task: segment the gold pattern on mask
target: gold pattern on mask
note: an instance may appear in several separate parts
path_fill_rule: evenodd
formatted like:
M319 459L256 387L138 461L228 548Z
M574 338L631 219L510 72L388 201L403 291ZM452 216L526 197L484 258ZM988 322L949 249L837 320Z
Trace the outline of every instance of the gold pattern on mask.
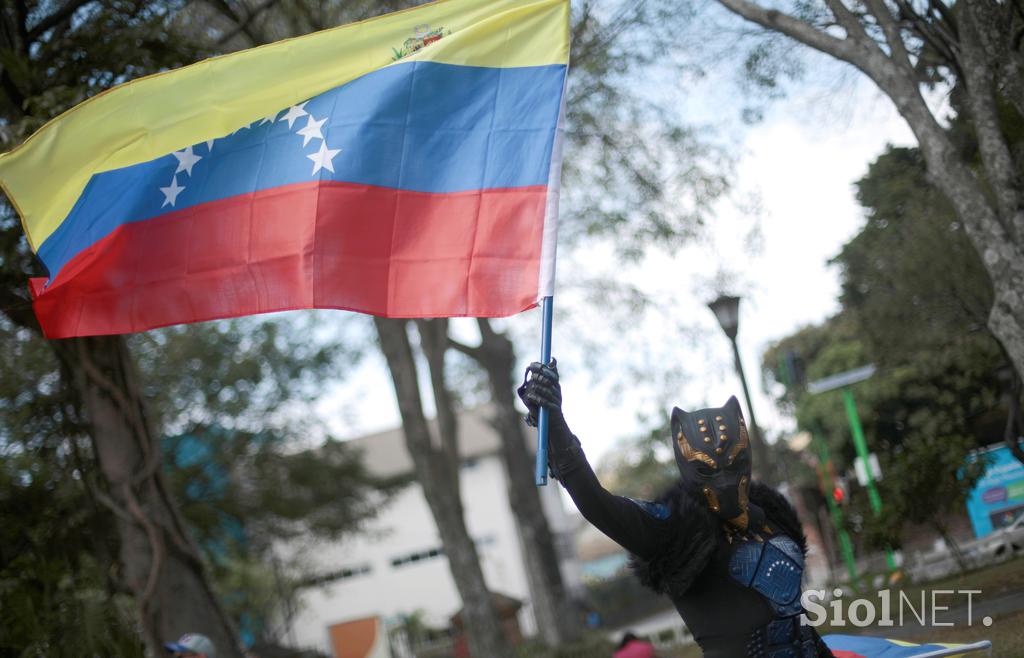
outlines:
M739 483L738 497L739 499L739 506L741 510L741 514L726 521L732 525L745 530L749 522L748 510L749 506L748 483L748 477L744 474Z
M714 469L718 469L718 466L713 458L709 455L703 452L694 449L681 431L677 434L677 441L684 458L687 462L699 461ZM711 441L709 437L705 437L707 441Z
M730 465L743 450L749 447L749 436L745 428L741 423L740 428L740 439L733 447L728 456L728 462Z
M737 538L743 541L748 542L752 540L763 542L763 538L756 532L752 532L748 529L742 529L730 524L729 522L726 522L721 525L730 544Z
M743 511L740 515L727 520L728 523L732 525L741 529L746 529L749 522L748 513L747 511Z
M708 502L709 507L713 512L718 513L720 509L719 501L710 487L704 486L702 490Z

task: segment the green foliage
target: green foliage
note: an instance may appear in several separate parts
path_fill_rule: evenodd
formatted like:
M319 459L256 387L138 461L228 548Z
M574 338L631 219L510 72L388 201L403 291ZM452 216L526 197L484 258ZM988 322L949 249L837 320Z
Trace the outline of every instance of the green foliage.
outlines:
M971 334L984 333L993 294L990 280L951 205L928 181L924 163L917 149L891 147L869 167L868 174L857 183L859 202L868 210L868 223L841 251L833 261L841 267L843 279L841 301L844 309L854 312L859 332L877 358L898 363L908 353L941 348L944 344Z
M885 477L879 485L885 504L885 514L877 519L863 511L863 515L867 520L866 537L870 545L881 547L887 543L895 548L900 546L902 529L907 523L939 527L945 535L944 514L962 510L964 495L983 473L983 462L975 462L965 469L964 457L977 446L977 438L969 435L954 434L943 428L940 436L917 431L885 460L882 466Z
M329 440L315 448L289 452L286 437L269 431L257 434L214 427L196 427L189 433L164 439L169 483L181 502L180 506L201 544L210 544L215 551L225 542L229 543L232 523L245 532L236 538L247 551L257 553L268 550L273 541L302 538L335 539L373 516L387 494L402 485L402 481L379 481L364 470L360 454L345 443Z
M288 413L291 407L308 404L322 392L323 382L337 379L363 356L363 341L352 330L360 321L337 314L331 315L332 334L316 330L323 325L321 312L292 314L285 320L269 320L260 316L193 325L185 325L133 335L128 341L144 379L144 393L167 432L181 431L193 424L213 424L256 431L268 427L281 427L302 419Z
M842 312L820 325L806 328L774 344L762 362L766 377L777 382L778 404L797 417L799 425L826 439L839 473L851 468L855 455L840 392L806 395L803 383L874 362L879 369L871 379L853 387L870 451L878 452L884 476L879 486L884 505L884 516L875 520L862 489L854 487L851 516L863 519L864 540L875 546L899 546L901 529L907 522L942 527L945 514L961 510L966 493L979 475L977 468L962 469L969 451L1001 438L1003 414L999 407L999 387L994 373L1004 357L984 324L993 293L987 275L947 202L929 184L922 159L915 149L889 148L858 183L858 198L868 213L867 225L843 247L833 262L842 268ZM792 356L799 355L800 373L791 372Z
M318 349L296 346L269 322L253 323L249 331L232 333L233 323L199 325L137 337L142 382L161 427L172 429L200 418L222 426L189 425L190 433L210 448L201 462L176 461L178 437L166 439L168 483L211 567L227 608L259 633L296 580L307 576L304 569L286 568L271 581L258 570L266 565L272 541L291 538L333 538L352 530L373 515L399 483L377 481L367 475L357 453L344 444L329 440L315 450L298 450L292 432L318 431L310 422L298 423L276 412L283 407L301 409L311 385L332 373L341 351L327 343ZM0 319L0 461L2 468L0 519L3 537L0 553L0 637L9 637L16 647L46 646L41 655L83 655L70 646L100 655L134 655L128 650L108 650L110 642L138 643L121 597L117 596L117 533L108 510L99 506L94 492L101 491L91 444L51 349L36 334ZM278 423L265 423L266 431L258 434L241 429L277 415ZM107 629L102 635L90 636L90 629ZM95 644L64 644L72 639Z
M70 15L65 15L58 3L35 1L5 4L2 10L6 27L0 45L0 62L3 66L4 85L0 100L0 113L7 121L2 130L2 138L9 145L15 144L55 115L114 84L158 70L180 66L193 61L197 54L197 44L182 34L170 35L172 16L185 2L148 2L140 0L111 0L104 2L69 2L60 4L81 7ZM23 20L22 9L27 17L25 33L20 30Z
M30 657L74 657L86 655L143 656L143 645L132 629L133 607L129 597L111 594L108 571L117 548L116 533L110 515L100 513L86 494L82 480L69 475L56 459L39 459L36 453L20 450L2 441L4 450L0 463L0 654Z

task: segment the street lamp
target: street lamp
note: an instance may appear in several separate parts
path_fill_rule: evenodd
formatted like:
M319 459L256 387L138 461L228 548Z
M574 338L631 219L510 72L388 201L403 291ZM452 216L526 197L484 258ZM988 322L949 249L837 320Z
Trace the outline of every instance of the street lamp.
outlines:
M738 309L740 298L736 296L721 295L715 300L709 303L708 307L712 310L733 348L735 367L741 381L746 402L751 438L755 460L755 470L760 471L760 475L770 484L774 474L768 459L767 451L758 426L755 417L749 390L742 365L736 339L738 332L739 314Z

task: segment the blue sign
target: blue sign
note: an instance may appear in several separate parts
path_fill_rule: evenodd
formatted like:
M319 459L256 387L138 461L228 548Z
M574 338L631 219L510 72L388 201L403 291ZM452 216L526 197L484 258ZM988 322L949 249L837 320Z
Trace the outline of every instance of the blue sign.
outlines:
M1024 513L1024 465L1015 458L1007 446L1003 445L968 456L968 463L983 457L988 464L984 474L977 482L967 499L967 509L976 537L982 537L999 528L1009 525Z

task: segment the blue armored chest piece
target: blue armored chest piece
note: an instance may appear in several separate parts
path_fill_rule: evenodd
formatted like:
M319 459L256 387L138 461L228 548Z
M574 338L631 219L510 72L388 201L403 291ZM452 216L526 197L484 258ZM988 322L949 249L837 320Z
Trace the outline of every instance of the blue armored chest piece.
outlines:
M800 599L802 577L804 562L802 552L797 544L787 536L776 536L766 541L744 540L734 544L734 550L729 562L729 573L731 578L745 587L753 588L767 599L777 617L786 617L798 614L802 611Z

